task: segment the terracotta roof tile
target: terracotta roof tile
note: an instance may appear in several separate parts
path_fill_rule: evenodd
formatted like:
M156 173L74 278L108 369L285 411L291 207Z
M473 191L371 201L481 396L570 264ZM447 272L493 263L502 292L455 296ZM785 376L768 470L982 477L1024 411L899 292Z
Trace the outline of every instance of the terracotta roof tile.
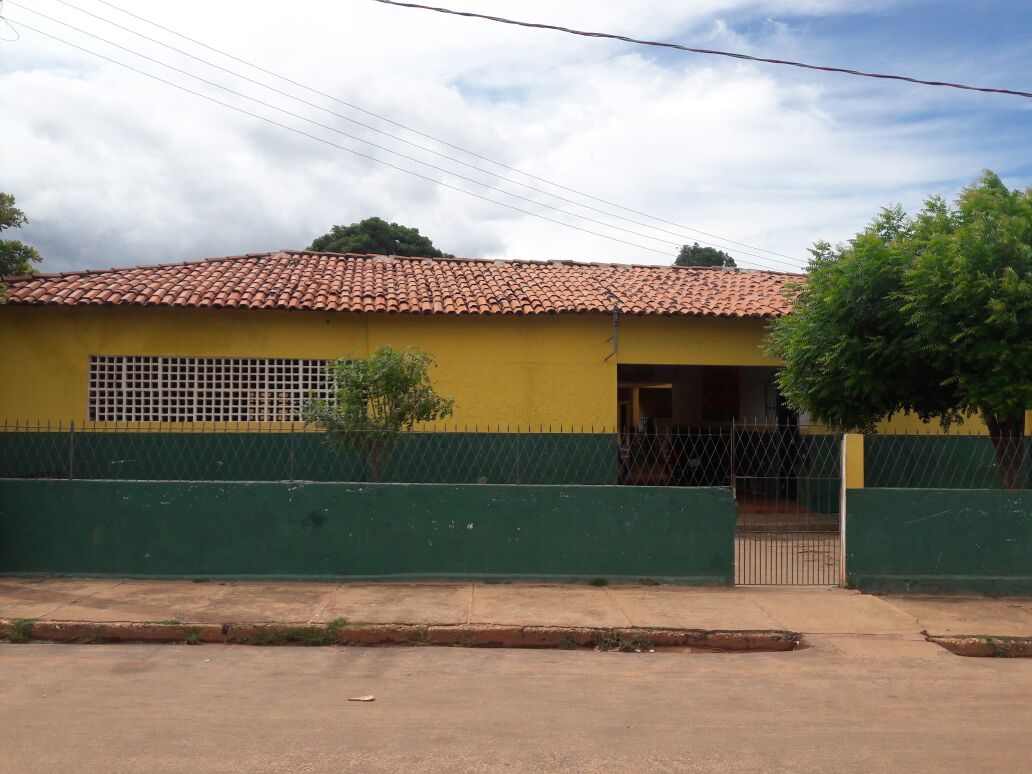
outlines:
M283 309L389 313L517 315L611 312L615 304L624 314L741 317L775 317L791 311L791 299L785 295L785 285L802 280L802 275L763 271L592 263L410 258L287 250L182 263L16 277L6 279L8 305L110 305Z

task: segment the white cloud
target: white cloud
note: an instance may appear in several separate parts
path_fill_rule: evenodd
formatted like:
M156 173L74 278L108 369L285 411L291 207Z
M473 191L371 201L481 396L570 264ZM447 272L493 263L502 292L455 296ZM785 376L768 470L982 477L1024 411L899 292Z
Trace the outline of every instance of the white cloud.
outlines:
M760 66L688 57L673 62L618 44L394 9L367 2L298 2L269 14L253 13L253 3L133 3L132 10L320 89L515 167L660 217L802 258L815 238L842 239L889 201L915 202L937 182L974 176L986 155L956 141L960 128L940 118L907 121L899 113L898 98L818 76L807 78ZM669 262L677 246L616 231L609 234L663 251L664 256L577 232L451 191L214 105L23 31L22 41L6 49L0 84L5 121L0 152L0 189L14 193L32 221L22 236L42 249L48 270L175 260L304 245L331 226L377 215L418 227L443 249L461 255ZM519 17L569 24L664 38L671 29L750 45L727 19L755 18L771 39L791 46L793 30L776 15L853 13L885 6L836 0L589 3L583 0L558 6L536 0L519 4ZM30 6L223 83L232 80L48 1L23 0ZM145 69L245 108L433 177L441 174L169 74L154 64L133 61ZM472 177L488 178L243 83L234 88ZM6 14L98 50L105 47L8 5ZM181 47L187 45L88 0L76 2ZM396 133L395 127L280 83L308 100ZM651 231L652 235L681 244L692 237ZM483 162L439 145L435 148L479 165ZM484 1L463 4L489 12L496 6ZM503 196L452 180L491 199Z

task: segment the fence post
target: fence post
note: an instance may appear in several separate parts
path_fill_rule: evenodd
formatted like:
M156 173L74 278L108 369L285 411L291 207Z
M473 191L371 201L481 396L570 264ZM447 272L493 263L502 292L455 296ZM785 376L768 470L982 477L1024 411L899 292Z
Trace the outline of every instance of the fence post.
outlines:
M69 436L69 470L68 479L74 479L75 461L75 445L74 420L70 421Z
M840 584L845 586L847 567L847 522L848 490L864 488L864 435L854 433L843 433L841 449L840 529Z
M736 420L732 417L732 422L730 440L730 485L733 498L737 500L735 460L735 436Z

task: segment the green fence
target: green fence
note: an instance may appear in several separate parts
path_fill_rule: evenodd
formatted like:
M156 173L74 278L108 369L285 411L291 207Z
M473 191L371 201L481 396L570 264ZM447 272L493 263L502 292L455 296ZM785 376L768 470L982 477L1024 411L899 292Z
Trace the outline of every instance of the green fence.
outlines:
M732 584L736 506L727 488L393 484L150 482L9 479L0 481L0 573L35 575L385 579L396 578L462 578L651 579L690 584Z
M329 445L325 434L316 432L173 432L64 431L37 430L0 433L0 478L64 478L114 480L257 481L368 481L373 478L368 450L359 443L343 448ZM380 482L536 484L616 484L618 479L619 451L615 435L599 433L484 433L454 431L401 433L391 448L381 455Z
M1002 484L999 465L993 441L988 436L950 436L923 434L907 435L874 435L865 437L865 486L871 488L960 489L1000 489ZM1022 472L1020 484L1022 488L1032 488L1032 438L1009 440L1021 448Z
M976 490L854 489L847 492L846 568L848 585L869 592L961 593L1032 595L1032 490Z

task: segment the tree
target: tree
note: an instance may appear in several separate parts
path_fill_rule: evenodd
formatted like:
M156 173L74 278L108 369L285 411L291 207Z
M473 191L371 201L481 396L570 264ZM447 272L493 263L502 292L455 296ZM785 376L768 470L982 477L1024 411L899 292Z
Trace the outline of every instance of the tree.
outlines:
M708 246L702 246L697 242L692 245L683 245L674 265L683 266L722 267L732 268L737 266L734 259L724 251Z
M330 442L342 449L360 449L366 453L372 480L378 482L400 432L411 430L415 423L444 419L452 414L455 400L451 397L440 397L433 388L428 372L434 361L430 354L414 347L402 352L390 346L381 346L366 359L344 358L333 361L328 367L335 385L334 401L312 400L305 406L304 420L319 425L327 432Z
M429 238L421 235L417 229L387 222L378 217L372 217L347 226L333 226L330 232L314 239L308 249L316 251L427 257L454 257L437 250Z
M0 240L0 276L13 276L33 273L33 265L41 260L39 253L32 247L18 240ZM23 212L15 206L15 196L0 192L0 231L19 228L29 221Z
M834 248L824 242L816 244L805 283L792 291L797 293L793 313L774 322L767 342L770 353L786 361L777 381L789 404L819 420L871 432L877 422L897 412L915 413L925 421L937 420L944 429L969 415L980 414L992 437L1004 487L1017 488L1021 472L1025 410L1032 405L1032 189L1009 191L994 173L986 171L977 183L964 189L952 206L939 197L930 197L917 215L909 218L899 206L886 210L845 245Z

